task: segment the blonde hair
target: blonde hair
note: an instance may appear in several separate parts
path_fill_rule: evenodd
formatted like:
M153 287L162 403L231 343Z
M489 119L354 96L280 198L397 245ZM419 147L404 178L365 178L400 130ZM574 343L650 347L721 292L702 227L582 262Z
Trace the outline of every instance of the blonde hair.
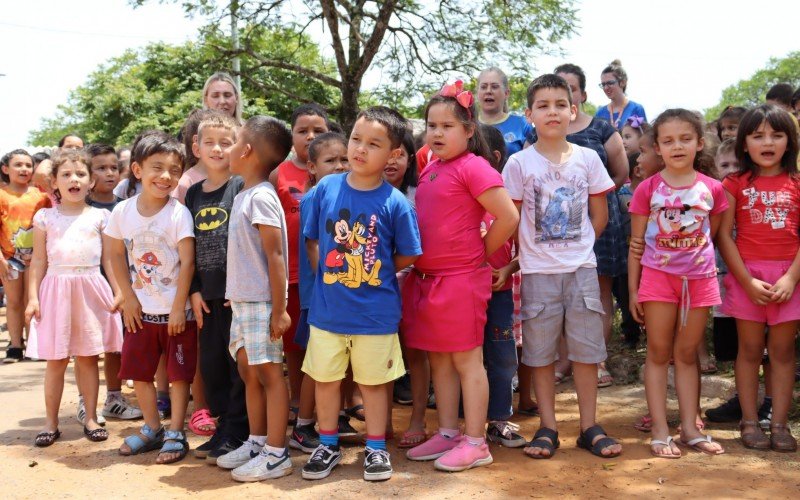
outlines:
M205 117L198 123L197 132L198 142L202 136L204 130L208 128L217 128L232 132L235 140L237 129L241 126L239 121L221 112L214 112L209 116Z
M504 71L497 67L493 66L485 69L479 73L477 80L478 87L480 86L480 82L482 77L486 74L491 73L496 73L500 78L505 90L509 90L509 81L507 76ZM508 99L506 98L503 104L503 111L504 113L508 112Z
M240 91L235 81L231 75L225 72L216 72L207 79L202 90L203 108L208 109L205 101L207 96L208 90L211 84L217 81L224 82L230 84L233 89L237 102L234 116L237 120L241 120L242 114L242 101Z

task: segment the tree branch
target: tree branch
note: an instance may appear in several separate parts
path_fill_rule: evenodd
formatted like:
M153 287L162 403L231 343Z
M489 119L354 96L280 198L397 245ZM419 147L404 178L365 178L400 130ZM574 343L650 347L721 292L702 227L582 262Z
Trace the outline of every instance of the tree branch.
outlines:
M360 66L355 75L356 80L360 81L364 74L371 64L380 47L388 27L391 16L395 9L396 4L396 0L386 0L381 7L372 34L367 41L361 56Z
M250 49L243 49L238 52L248 55L259 63L258 67L270 67L283 69L295 72L317 80L324 84L338 88L341 88L342 82L334 78L314 70L296 64L281 60L267 59L257 54ZM234 51L226 51L233 56Z
M327 22L331 35L332 44L334 51L338 70L341 78L345 78L347 74L347 63L344 52L342 40L338 31L339 24L338 19L338 13L334 4L334 0L320 0L323 12L323 16Z

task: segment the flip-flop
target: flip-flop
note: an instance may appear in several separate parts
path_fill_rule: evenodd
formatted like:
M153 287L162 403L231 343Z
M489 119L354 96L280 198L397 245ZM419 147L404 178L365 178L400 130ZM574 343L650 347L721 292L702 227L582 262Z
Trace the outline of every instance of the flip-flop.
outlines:
M518 407L518 408L516 413L529 416L539 416L538 405L534 403L532 406L525 408Z
M715 363L715 362L709 359L709 361L705 363L701 363L700 365L701 369L701 374L712 374L717 373L718 369L718 368Z
M598 377L597 388L603 388L608 387L613 385L614 380L609 371L605 369L600 368L598 371ZM609 379L605 382L600 381L604 378Z
M633 425L636 430L643 432L651 432L652 428L653 420L649 415L644 415ZM661 444L660 442L656 444Z
M650 441L650 447L651 455L657 458L674 459L681 458L681 454L677 455L671 454L670 455L660 454L655 451L653 447L656 446L663 446L670 449L671 453L672 451L671 444L674 440L672 436L668 436L666 440L652 439Z
M694 450L705 454L714 456L724 454L725 450L723 449L718 452L709 451L698 445L704 442L710 443L714 442L710 435L705 435L700 437L692 439L687 442L680 438L679 443L689 447Z
M428 436L426 432L422 431L405 431L397 445L397 447L401 449L412 448L426 441Z
M555 373L555 384L558 385L564 382L570 378L572 376L569 374L567 374L557 371Z

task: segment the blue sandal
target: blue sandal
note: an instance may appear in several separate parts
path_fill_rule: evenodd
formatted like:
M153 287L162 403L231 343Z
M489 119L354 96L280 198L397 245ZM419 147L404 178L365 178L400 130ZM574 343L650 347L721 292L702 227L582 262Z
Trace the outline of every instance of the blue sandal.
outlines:
M167 430L164 435L163 445L159 451L159 457L163 454L168 454L176 453L180 454L176 457L162 462L157 462L160 464L169 464L177 462L183 459L188 453L190 447L183 431Z
M138 454L154 450L162 446L164 437L164 430L163 426L156 430L154 430L145 423L138 433L129 436L124 439L124 443L129 447L130 451L126 453L120 448L119 453L124 456L138 455Z
M595 425L581 432L576 444L578 447L583 448L591 452L592 454L601 458L613 458L618 456L622 453L620 452L607 455L602 454L602 450L608 447L620 443L613 438L609 437L600 425ZM593 443L594 439L601 435L605 435L605 437L599 439Z
M525 453L528 457L535 459L551 459L555 453L555 450L560 447L560 442L558 438L558 432L550 428L542 427L535 433L534 437L526 446L526 448L530 448L537 447L548 451L550 455L536 455Z

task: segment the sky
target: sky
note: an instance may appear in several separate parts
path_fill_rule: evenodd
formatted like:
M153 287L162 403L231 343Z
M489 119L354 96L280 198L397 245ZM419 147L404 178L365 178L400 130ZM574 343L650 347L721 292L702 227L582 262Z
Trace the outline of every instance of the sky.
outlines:
M639 0L585 0L578 3L579 33L560 44L564 55L556 57L531 57L532 74L550 71L559 63L570 62L580 65L586 71L589 100L597 105L608 103L598 85L602 69L613 59L620 59L629 76L628 97L644 105L650 120L666 108L678 106L701 110L716 105L723 89L766 65L770 57L782 57L800 48L795 15L779 15L797 11L796 0L769 0L769 8L759 9L752 2L713 0L672 0L668 2L646 2ZM70 90L85 82L88 75L100 65L130 48L137 48L156 41L179 43L195 38L202 20L187 19L179 6L151 1L143 7L132 9L126 0L28 0L5 3L0 12L0 75L0 120L0 152L27 145L28 132L39 125L42 119L54 115L58 105L66 102Z

